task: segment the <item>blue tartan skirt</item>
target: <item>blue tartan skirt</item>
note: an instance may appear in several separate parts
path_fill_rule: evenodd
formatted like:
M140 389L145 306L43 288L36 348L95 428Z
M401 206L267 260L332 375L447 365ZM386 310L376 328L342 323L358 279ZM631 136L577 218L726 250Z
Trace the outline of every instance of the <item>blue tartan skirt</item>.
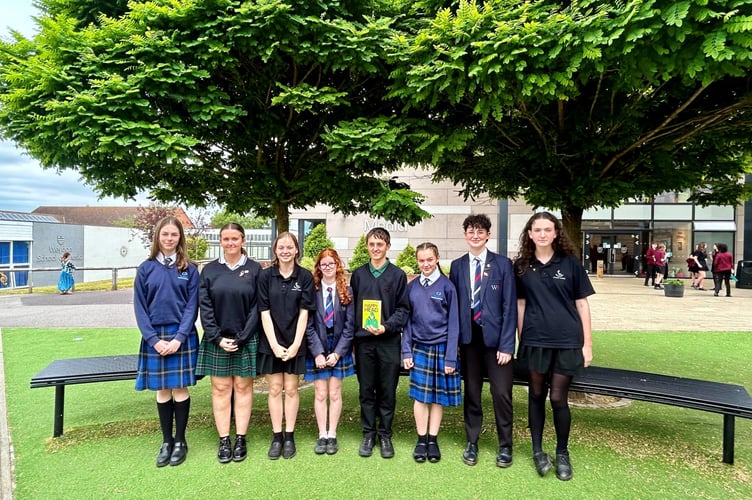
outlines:
M409 370L410 380L409 397L419 402L429 404L438 404L446 407L461 405L461 378L459 367L451 374L444 374L444 362L446 350L446 342L428 345L415 342L413 348L413 358L414 366Z
M307 381L319 380L323 379L327 380L332 377L342 379L355 374L353 356L351 352L340 358L334 367L327 367L319 369L315 367L315 360L308 351L306 358L306 371L303 379ZM333 352L336 345L336 339L334 335L327 336L327 353Z
M196 367L198 351L198 336L195 328L175 353L168 356L162 356L142 338L139 351L137 380L136 378L135 390L159 390L183 388L196 385ZM155 327L160 340L169 340L173 339L178 329L178 324Z

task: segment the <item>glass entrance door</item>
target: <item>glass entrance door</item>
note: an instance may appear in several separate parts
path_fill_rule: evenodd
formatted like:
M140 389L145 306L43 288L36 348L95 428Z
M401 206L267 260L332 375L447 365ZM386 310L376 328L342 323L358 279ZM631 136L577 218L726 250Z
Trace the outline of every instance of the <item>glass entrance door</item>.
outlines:
M591 232L584 235L584 242L588 245L583 248L584 258L583 263L590 274L597 274L598 267L602 265L604 275L634 275L637 265L635 261L636 249L639 244L639 239L633 234L625 233L607 232L597 233Z

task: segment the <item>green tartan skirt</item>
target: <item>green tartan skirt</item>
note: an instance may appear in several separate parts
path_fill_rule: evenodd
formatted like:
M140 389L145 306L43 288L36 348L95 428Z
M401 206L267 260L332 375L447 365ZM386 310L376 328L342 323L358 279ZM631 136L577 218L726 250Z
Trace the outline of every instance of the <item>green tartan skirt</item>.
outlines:
M232 376L249 377L256 378L257 362L258 339L256 335L254 338L235 352L229 353L224 350L212 342L202 340L199 347L198 358L196 369L196 375L228 377Z

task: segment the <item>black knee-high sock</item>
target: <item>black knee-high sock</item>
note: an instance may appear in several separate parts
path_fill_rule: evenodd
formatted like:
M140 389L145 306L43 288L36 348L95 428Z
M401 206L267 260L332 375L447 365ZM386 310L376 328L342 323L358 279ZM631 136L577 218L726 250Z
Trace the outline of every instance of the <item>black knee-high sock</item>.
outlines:
M172 432L173 428L174 403L172 399L171 399L166 402L162 403L157 402L157 407L161 429L163 436L163 442L169 443L173 443L173 436Z
M179 402L175 402L175 442L186 442L185 433L188 421L190 406L190 396L188 399Z

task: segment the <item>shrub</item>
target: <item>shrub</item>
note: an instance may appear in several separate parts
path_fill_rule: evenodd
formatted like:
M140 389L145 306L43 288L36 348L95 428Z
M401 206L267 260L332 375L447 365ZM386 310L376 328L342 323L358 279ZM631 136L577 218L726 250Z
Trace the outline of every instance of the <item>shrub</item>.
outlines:
M304 256L300 261L300 266L312 272L314 268L315 264L315 259L309 256Z
M316 258L321 251L327 248L333 248L334 246L333 242L328 237L326 231L326 226L323 224L317 224L305 238L303 252L303 257L310 257L315 261Z
M399 254L396 261L396 265L404 270L404 268L411 268L413 272L407 274L415 274L415 270L419 269L419 268L416 256L416 249L409 244L407 244L405 248Z
M370 260L370 256L367 249L366 242L366 236L362 235L358 242L353 250L353 254L348 264L349 270L351 272L365 264L367 264Z

